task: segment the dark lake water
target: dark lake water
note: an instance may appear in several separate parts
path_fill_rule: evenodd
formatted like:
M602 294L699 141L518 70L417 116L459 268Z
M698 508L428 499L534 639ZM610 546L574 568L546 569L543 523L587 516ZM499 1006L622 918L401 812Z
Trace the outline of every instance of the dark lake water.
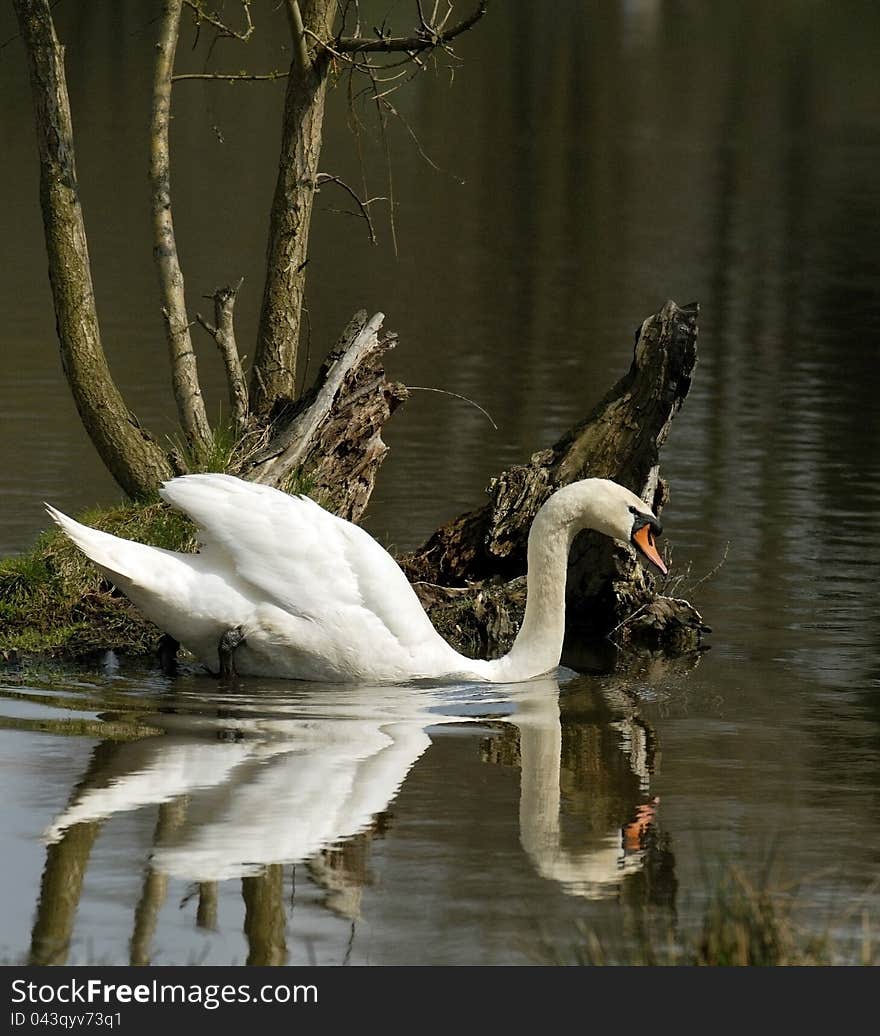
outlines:
M378 248L325 187L313 225L308 296L311 321L310 371L355 309L382 310L401 340L388 369L400 381L470 396L494 418L453 397L417 390L387 428L390 452L366 524L385 545L413 547L443 519L477 503L491 474L548 444L585 412L629 365L633 329L668 298L701 301L699 370L662 456L672 495L663 519L681 587L712 624L711 649L698 660L639 660L615 673L485 690L334 689L248 680L233 694L193 671L168 682L151 667L110 659L105 671L64 675L36 686L0 680L0 763L4 841L0 959L176 963L536 963L568 959L591 931L625 960L635 956L644 926L685 939L699 927L716 876L732 868L784 891L803 930L831 936L837 960L858 960L880 940L880 599L880 422L876 410L880 329L880 8L869 2L835 3L556 3L549 40L539 4L507 0L461 43L456 74L425 72L393 98L433 165L427 164L402 121L390 120L391 187L370 108L361 111L365 175L372 195L394 195L396 256L386 208L377 203ZM155 29L149 4L110 1L56 8L68 62L80 177L105 346L129 405L159 435L173 429L162 330L150 253L147 170L148 74ZM10 10L0 13L1 252L0 554L24 551L45 525L42 500L71 511L120 499L80 426L61 374L43 252L28 81ZM191 310L218 284L245 276L238 308L240 342L254 336L283 85L178 84L173 151L175 215ZM344 82L330 96L322 170L361 183ZM199 354L212 416L224 398L220 367L204 340ZM250 62L263 70L283 65L277 28L257 37ZM222 43L214 67L239 68L243 58ZM200 68L207 55L182 47L178 68Z

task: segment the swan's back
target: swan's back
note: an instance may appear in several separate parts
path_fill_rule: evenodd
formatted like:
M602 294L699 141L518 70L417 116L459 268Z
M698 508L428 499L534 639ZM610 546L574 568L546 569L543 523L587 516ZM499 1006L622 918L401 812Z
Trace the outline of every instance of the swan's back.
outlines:
M165 483L159 493L169 504L191 516L197 527L200 550L197 554L178 553L126 540L83 525L47 505L48 512L82 551L124 592L145 616L191 651L213 672L219 669L219 639L231 629L240 629L246 640L235 653L235 666L239 673L316 680L395 682L462 673L480 665L458 655L434 629L400 567L366 531L330 513L311 500L226 475L205 473L183 476Z
M159 492L168 503L189 515L197 525L200 553L211 568L232 572L264 600L270 601L284 610L319 623L353 610L365 610L375 616L403 644L419 643L433 627L397 563L366 531L328 512L306 496L293 497L275 489L222 474L187 475L166 483Z
M198 528L201 563L210 571L223 573L240 595L254 602L257 614L242 624L251 647L256 649L261 628L266 638L265 651L279 655L299 650L346 677L361 679L370 677L370 666L386 668L386 678L394 674L433 675L434 668L446 669L455 653L436 633L403 572L387 552L366 531L330 513L306 497L294 497L272 488L221 474L195 474L168 481L159 492L168 503L192 517ZM322 674L306 667L303 676L320 678Z

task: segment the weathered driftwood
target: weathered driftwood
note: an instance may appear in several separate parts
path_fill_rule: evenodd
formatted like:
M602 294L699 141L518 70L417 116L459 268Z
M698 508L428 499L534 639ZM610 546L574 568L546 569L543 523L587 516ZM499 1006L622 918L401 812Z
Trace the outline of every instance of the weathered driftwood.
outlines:
M490 481L488 504L445 523L424 545L401 561L436 626L463 652L492 656L510 648L524 608L527 534L537 510L555 489L579 478L611 477L644 498L659 515L667 496L667 486L659 477L659 450L688 391L695 364L698 308L695 304L682 308L670 301L657 314L647 319L637 333L634 360L629 370L590 414L551 447L534 454L528 464L514 466ZM654 576L643 569L631 549L614 544L595 533L581 533L572 549L568 580L567 609L570 633L641 640L685 650L694 646L704 628L699 614L686 602L656 594Z
M269 443L250 456L238 473L251 480L284 488L296 484L333 512L353 521L360 520L370 497L378 469L388 449L380 436L384 423L407 396L405 385L388 381L381 363L384 353L395 346L396 335L380 333L384 316L379 312L368 320L365 310L356 314L323 364L311 389L297 402L272 415L272 437Z

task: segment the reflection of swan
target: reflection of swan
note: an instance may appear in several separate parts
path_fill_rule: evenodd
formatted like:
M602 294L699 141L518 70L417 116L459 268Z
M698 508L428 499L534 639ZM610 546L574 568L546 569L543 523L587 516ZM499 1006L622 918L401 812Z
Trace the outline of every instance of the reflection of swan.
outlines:
M118 746L110 778L85 788L44 833L48 842L56 841L73 825L188 795L186 818L174 831L173 844L157 848L152 865L163 873L203 881L257 873L268 863L304 861L324 848L367 828L395 795L411 767L431 742L424 729L439 718L427 709L435 700L423 691L370 688L348 700L345 707L311 713L308 707L285 717L286 706L273 706L272 715L247 716L247 706L238 706L236 718L210 719L162 714L150 717L151 726L166 726L168 734ZM199 734L216 737L222 731L225 739L205 741Z
M235 667L240 673L316 680L390 682L418 679L460 679L499 682L523 681L548 672L559 664L564 632L565 577L569 549L576 533L587 527L636 546L651 562L666 571L653 543L660 524L641 499L623 487L604 479L587 479L559 489L537 512L528 541L528 599L522 627L510 653L495 661L471 660L453 650L436 632L406 578L389 554L364 530L329 513L310 500L220 474L198 474L172 480L160 491L168 502L190 515L200 528L201 553L181 554L139 544L83 526L49 507L49 512L66 533L148 617L190 650L212 671L218 671L228 634L245 637L235 652Z
M152 862L158 870L180 877L198 875L200 880L218 880L246 873L258 873L267 862L308 860L321 850L366 829L396 794L413 764L429 746L431 741L418 722L381 725L371 721L347 723L343 721L332 739L309 750L298 747L240 775L233 788L219 787L215 792L194 800L184 825L176 832L170 845L158 847Z
M574 849L563 846L561 831L561 778L562 736L558 700L552 696L533 696L517 716L520 738L521 789L520 806L520 837L522 846L542 876L560 883L568 893L591 899L601 898L614 892L625 875L642 869L644 855L637 836L652 822L654 804L642 804L637 811L638 820L624 828L618 819L587 848ZM619 747L628 753L631 768L644 760L645 752L635 748L644 740L644 730L624 719L611 725L624 735ZM647 783L648 771L634 768L632 772L644 787Z
M521 775L519 822L521 844L540 875L560 883L568 893L591 897L613 894L625 874L638 870L644 859L638 845L622 846L621 827L626 818L612 808L582 848L565 848L562 843L561 764L562 733L558 684L553 677L494 689L491 698L472 685L438 691L399 687L337 691L330 701L326 690L306 689L295 704L263 704L252 698L236 702L233 715L165 713L148 717L151 726L165 727L166 735L115 745L109 772L95 772L45 834L49 841L59 841L72 826L155 803L186 800L186 810L153 851L152 866L159 873L201 882L258 874L269 864L315 860L320 852L369 829L397 794L410 769L431 743L426 730L433 725L491 716L519 728ZM613 753L625 752L626 768L600 754L589 762L591 774L598 765L609 770L604 782L633 781L644 789L647 773L633 771L638 753L617 737L608 746ZM628 740L637 737L637 724L629 725ZM601 794L596 781L590 781L593 794Z

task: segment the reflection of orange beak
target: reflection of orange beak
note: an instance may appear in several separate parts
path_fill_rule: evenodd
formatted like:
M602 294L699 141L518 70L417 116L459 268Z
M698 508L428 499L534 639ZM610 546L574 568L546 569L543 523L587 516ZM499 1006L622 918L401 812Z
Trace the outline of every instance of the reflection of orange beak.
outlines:
M666 566L655 547L653 530L649 524L645 524L633 534L633 540L640 550L659 570L665 576L668 571Z
M623 839L625 852L636 852L643 848L648 829L653 825L660 799L656 797L650 802L639 805L636 810L635 819L623 827Z

